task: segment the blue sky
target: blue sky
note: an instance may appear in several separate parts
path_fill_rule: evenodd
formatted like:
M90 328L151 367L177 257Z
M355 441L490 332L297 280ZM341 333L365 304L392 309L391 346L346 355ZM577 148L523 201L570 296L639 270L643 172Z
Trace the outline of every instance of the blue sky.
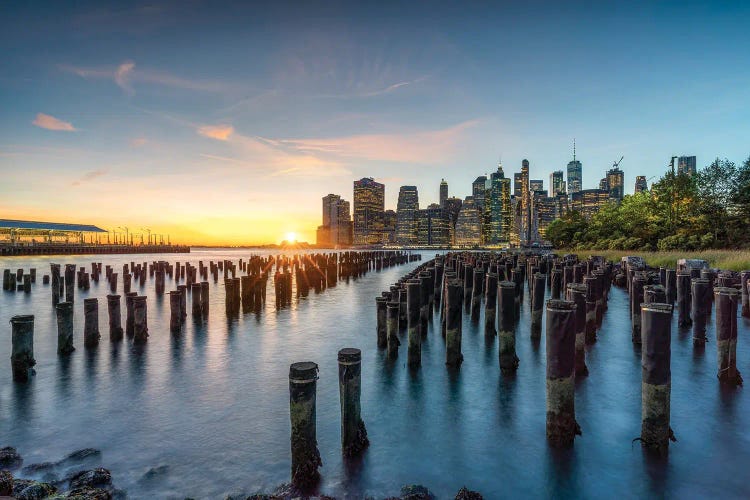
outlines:
M507 176L518 170L523 157L531 161L531 176L548 182L549 172L566 166L575 136L585 187L595 187L607 168L622 156L627 192L632 192L635 175L661 176L672 154L695 154L701 167L718 155L739 162L750 156L750 36L747 29L750 4L742 2L605 2L423 3L355 5L345 2L313 6L303 3L141 2L5 2L0 9L0 171L3 179L0 211L11 216L101 223L106 226L148 225L205 242L271 242L292 231L311 241L320 218L320 198L331 191L351 200L352 180L369 175L386 183L386 204L394 209L400 184L418 185L422 206L437 200L440 178L448 180L451 195L466 196L475 177L493 170L501 156Z

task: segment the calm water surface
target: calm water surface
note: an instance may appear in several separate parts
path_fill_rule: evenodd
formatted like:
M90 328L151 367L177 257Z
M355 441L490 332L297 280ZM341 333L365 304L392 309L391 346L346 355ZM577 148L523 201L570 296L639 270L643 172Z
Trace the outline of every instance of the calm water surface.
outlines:
M262 315L246 314L228 321L224 313L224 284L211 282L211 309L208 321L195 325L189 315L181 335L169 334L169 296L155 297L152 278L140 293L148 295L149 339L144 347L109 342L106 297L109 288L104 278L87 292L75 291L75 352L66 360L56 355L56 323L49 286L42 285L41 276L49 273L49 262L90 267L93 260L112 265L120 273L123 262L161 260L187 262L247 258L252 251L214 250L175 255L34 257L0 259L0 269L37 268L38 278L31 294L1 293L0 304L0 445L15 445L28 463L57 460L77 448L92 447L102 449L102 465L111 470L117 487L125 489L131 498L221 498L230 493L269 491L290 478L288 371L290 363L309 359L320 364L317 407L318 442L323 461L321 491L341 497L392 496L406 483L424 483L440 498L451 498L463 484L484 494L485 498L516 497L595 498L622 497L750 497L750 400L743 389L723 390L717 382L715 340L701 353L694 352L690 333L672 328L672 426L677 438L666 460L649 459L632 439L640 435L640 353L631 343L626 293L614 287L598 342L586 352L590 376L577 384L576 415L583 432L569 451L552 451L545 441L545 346L530 339L528 292L517 331L518 372L513 378L500 375L497 339L486 340L482 328L465 315L462 347L465 360L458 373L446 369L437 315L423 344L422 368L414 372L406 368L405 341L396 364L389 364L376 345L374 297L419 263L378 271L292 303L291 308L275 311L272 288ZM362 409L371 444L361 460L349 464L340 457L340 418L336 352L343 347L359 347L363 350ZM10 316L34 313L36 374L28 385L12 383L10 363ZM99 297L101 343L95 351L83 349L83 301L84 297ZM750 322L739 318L738 369L750 378ZM149 480L142 477L151 467L168 465L167 472ZM713 317L707 335L714 340ZM175 289L168 277L166 290Z

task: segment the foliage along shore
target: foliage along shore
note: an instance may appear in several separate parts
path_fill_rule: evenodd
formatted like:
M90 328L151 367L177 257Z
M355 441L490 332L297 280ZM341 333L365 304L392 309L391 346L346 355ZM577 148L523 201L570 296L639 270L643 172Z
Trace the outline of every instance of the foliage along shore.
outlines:
M580 259L585 259L591 255L600 255L611 261L619 262L623 256L636 255L642 257L649 266L675 268L678 259L684 258L689 259L702 259L707 261L711 267L716 269L736 271L750 270L750 250L716 250L694 251L643 251L580 249L559 249L555 251L561 255L570 253L578 255Z
M591 249L600 253L605 250L630 250L640 252L668 252L674 250L699 251L714 249L750 249L750 157L739 166L726 159L717 159L693 175L669 172L652 184L650 191L628 195L619 203L611 203L603 207L588 220L575 210L552 222L545 233L555 248L570 248L579 251ZM730 259L729 264L738 262Z

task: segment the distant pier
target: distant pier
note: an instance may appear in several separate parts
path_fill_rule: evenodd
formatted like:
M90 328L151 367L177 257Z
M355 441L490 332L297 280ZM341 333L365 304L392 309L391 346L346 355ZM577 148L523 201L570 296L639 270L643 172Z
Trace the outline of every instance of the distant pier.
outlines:
M0 256L56 255L104 254L140 254L163 253L190 253L190 247L182 245L118 245L96 244L62 244L46 244L18 245L0 244Z

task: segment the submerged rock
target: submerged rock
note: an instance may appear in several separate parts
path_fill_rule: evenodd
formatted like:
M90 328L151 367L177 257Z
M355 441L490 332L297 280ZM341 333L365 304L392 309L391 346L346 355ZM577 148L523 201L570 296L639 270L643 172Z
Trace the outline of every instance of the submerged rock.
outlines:
M14 481L12 473L8 471L4 470L0 472L0 496L8 496L12 495L13 491L13 487Z
M483 496L479 493L474 491L469 490L465 487L462 487L455 496L455 500L483 500Z
M53 495L57 492L57 488L49 483L38 482L29 480L17 479L13 483L13 496L18 500L39 500L44 499Z
M141 482L153 480L168 473L169 471L169 465L159 465L161 466L152 467L141 476L140 480Z
M14 447L5 447L0 449L0 469L11 470L17 469L22 465L23 459Z
M49 462L43 462L39 463L36 463L28 465L24 467L21 472L24 474L38 474L43 472L47 472L55 468L56 464Z
M401 488L401 500L434 500L436 497L425 487L421 485L406 485Z
M79 462L91 458L99 458L101 455L101 451L93 448L86 448L77 450L69 454L58 462L58 464L69 462Z
M74 489L67 493L66 498L77 500L110 500L114 497L108 490L99 488L86 488L80 488Z

